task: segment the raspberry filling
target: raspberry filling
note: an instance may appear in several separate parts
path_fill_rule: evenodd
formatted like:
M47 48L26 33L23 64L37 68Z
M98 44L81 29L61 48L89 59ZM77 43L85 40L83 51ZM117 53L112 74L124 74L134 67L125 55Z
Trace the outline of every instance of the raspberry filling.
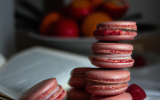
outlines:
M132 25L99 25L97 26L97 30L101 30L110 29L117 29L130 30L136 31L137 30L137 26L134 24Z
M108 60L104 59L96 58L92 57L93 60L103 61L111 63L130 63L135 61L132 59L128 59L116 60L106 59Z
M132 50L120 50L106 49L98 49L96 50L92 49L93 52L101 53L101 52L105 53L103 52L107 53L120 54L132 54Z
M95 36L102 36L115 35L135 35L133 33L135 32L129 31L125 31L113 29L99 30L99 29L93 32L94 37Z
M86 79L92 81L96 81L100 82L101 81L113 83L124 82L126 82L130 80L130 77L125 78L121 79L109 79L103 78L99 78L92 76L86 76Z
M54 99L55 100L64 99L62 98L65 93L64 89L61 94Z
M96 89L100 90L98 89L103 90L107 90L105 89L110 90L112 90L124 88L128 87L128 86L127 82L126 84L122 84L112 85L114 84L110 85L105 84L107 85L102 84L105 86L101 86L91 85L87 85L87 88L90 89Z

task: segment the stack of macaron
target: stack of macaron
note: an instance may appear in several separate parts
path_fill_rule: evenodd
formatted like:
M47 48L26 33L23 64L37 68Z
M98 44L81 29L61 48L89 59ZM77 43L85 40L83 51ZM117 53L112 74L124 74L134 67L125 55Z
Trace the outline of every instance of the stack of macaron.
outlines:
M113 21L111 22L104 22L100 23L97 25L97 29L93 32L94 36L98 41L97 42L92 44L91 49L93 53L94 54L89 57L89 59L93 65L94 65L100 68L90 68L82 67L73 69L71 73L71 77L69 81L69 85L73 87L74 90L69 91L69 93L67 93L76 96L75 99L82 100L89 100L88 97L90 96L92 100L143 100L146 96L145 91L137 93L137 91L139 91L144 90L138 87L140 86L132 86L129 90L128 86L128 82L130 79L130 71L124 69L122 68L132 67L134 63L134 59L132 59L131 55L133 50L133 46L129 44L120 43L116 43L113 41L131 40L135 39L134 38L137 34L137 27L135 22L125 21ZM137 95L135 98L135 94L137 94L141 95L141 99L137 99ZM69 100L70 100L71 96L69 95L68 96ZM83 99L87 96L87 99ZM133 87L137 89L132 89ZM77 95L74 93L78 93ZM76 91L81 91L79 92ZM85 92L87 91L88 93Z

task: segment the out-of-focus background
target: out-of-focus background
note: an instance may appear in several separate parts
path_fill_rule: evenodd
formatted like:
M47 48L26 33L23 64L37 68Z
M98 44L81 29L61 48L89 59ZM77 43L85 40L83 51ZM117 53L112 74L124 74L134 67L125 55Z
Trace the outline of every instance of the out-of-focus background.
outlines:
M134 41L129 41L129 43L136 44L135 49L141 51L149 51L159 53L159 35L159 30L160 22L159 20L160 16L159 9L159 5L160 1L158 0L153 1L147 0L136 1L134 0L14 0L12 1L8 0L1 1L0 5L1 9L0 10L1 14L0 19L0 35L1 40L0 45L0 52L7 57L9 57L18 51L37 45L41 45L55 48L77 53L85 55L91 55L90 47L91 43L95 42L96 40L92 38L92 33L95 29L97 23L105 21L119 20L123 20L136 21L138 29L138 35Z

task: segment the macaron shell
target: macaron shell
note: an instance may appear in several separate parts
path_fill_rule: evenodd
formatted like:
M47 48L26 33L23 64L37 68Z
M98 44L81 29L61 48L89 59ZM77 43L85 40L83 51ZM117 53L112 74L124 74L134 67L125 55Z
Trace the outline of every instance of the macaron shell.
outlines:
M89 58L92 64L98 67L105 68L123 68L132 67L134 63L135 62L123 63L110 63L108 62L95 60L91 58Z
M92 95L91 100L133 100L130 94L125 92L123 93L118 95L110 96L104 96Z
M88 82L88 80L92 82L109 83L121 83L126 82L130 80L130 72L127 70L117 70L119 69L113 70L114 69L110 70L108 69L106 70L98 70L90 71L86 73L86 78L85 78Z
M86 83L85 78L85 73L88 71L93 70L98 68L81 67L77 68L76 68L71 71L71 77L68 83L70 86L77 88L85 88Z
M79 88L85 88L86 83L85 78L85 76L82 77L84 78L73 78L71 77L68 84L72 87Z
M132 30L137 30L136 22L128 21L113 21L109 22L102 22L98 24L97 23L97 28L104 30L107 29L119 29Z
M52 79L48 79L41 82L37 84L31 88L26 92L24 94L20 99L21 100L30 100L39 99L39 100L46 96L47 95L51 92L53 92L51 91L57 88L57 82L55 78L50 78Z
M133 50L133 45L129 44L119 43L109 43L95 42L97 43L93 43L91 47L92 51L94 51L94 49L106 49L119 50Z
M84 89L78 89L72 88L72 89L68 91L67 98L67 100L90 100L91 96L92 95L85 91L87 90Z
M84 67L78 67L80 68L76 68L71 71L71 75L76 74L84 74L84 76L86 72L90 70L94 70L96 68Z
M97 26L102 25L136 25L136 22L130 21L112 21L108 22L102 22L97 24Z

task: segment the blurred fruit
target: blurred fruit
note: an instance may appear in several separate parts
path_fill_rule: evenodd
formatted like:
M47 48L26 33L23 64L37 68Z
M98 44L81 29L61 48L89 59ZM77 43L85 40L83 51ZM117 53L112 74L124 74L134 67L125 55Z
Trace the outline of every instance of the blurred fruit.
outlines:
M103 22L112 21L111 17L108 15L102 12L94 12L90 14L84 19L84 21L82 23L81 30L83 35L88 37L92 37L93 35L93 31L97 30L96 29L96 25L101 22Z
M135 55L137 56L133 56L133 58L135 61L133 68L134 67L142 67L146 65L146 63L144 57L143 57L140 55Z
M48 27L53 23L57 21L61 16L60 14L56 12L52 12L52 13L47 14L43 19L40 25L40 33L43 35L47 34Z
M48 32L48 36L63 37L78 37L79 35L79 30L76 22L70 19L66 18L60 18L60 19L51 25Z
M126 92L130 93L133 99L134 100L144 100L146 98L146 94L144 90L139 86L135 84L130 85L127 89Z
M71 18L76 19L74 20L79 20L83 18L91 12L93 8L92 4L88 1L86 0L76 0L72 1L68 7L68 9L67 7L64 13L67 13L65 14Z
M96 7L97 6L104 2L104 0L87 0L89 1Z
M127 13L129 6L128 2L125 0L106 0L108 1L104 1L106 2L101 5L100 6L100 10L104 11L105 12L110 15L113 19L120 19L121 18Z

